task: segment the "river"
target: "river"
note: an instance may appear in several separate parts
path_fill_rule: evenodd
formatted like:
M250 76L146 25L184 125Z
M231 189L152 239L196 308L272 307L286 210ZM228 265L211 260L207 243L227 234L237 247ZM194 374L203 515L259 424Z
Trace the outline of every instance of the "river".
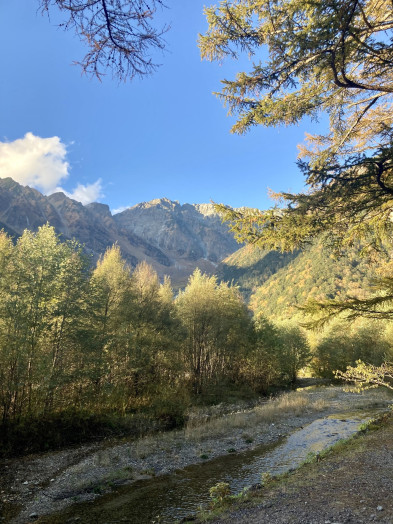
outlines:
M253 449L242 452L229 452L215 459L186 467L168 474L138 481L118 488L113 492L90 502L74 505L58 514L40 518L39 522L50 524L63 524L69 522L106 524L118 522L126 522L134 524L173 523L196 512L201 506L206 506L210 500L209 489L220 481L229 483L232 493L237 493L247 487L261 482L261 474L266 473L276 475L297 467L311 455L319 453L342 439L348 438L359 430L359 426L382 409L374 401L373 409L364 404L349 412L350 403L342 412L332 413L318 418L271 444L259 445ZM386 401L381 403L386 407Z

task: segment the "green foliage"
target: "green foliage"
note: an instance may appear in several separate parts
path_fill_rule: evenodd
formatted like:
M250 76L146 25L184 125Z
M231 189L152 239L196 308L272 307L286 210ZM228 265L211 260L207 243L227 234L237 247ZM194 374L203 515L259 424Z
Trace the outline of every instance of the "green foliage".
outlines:
M391 182L393 125L392 108L393 55L390 42L393 26L393 8L389 0L339 0L315 2L300 0L280 0L273 3L268 0L231 0L205 10L209 27L206 35L200 37L201 56L210 60L221 60L225 57L237 58L240 52L247 52L249 56L264 57L254 63L251 72L238 74L236 79L223 81L224 86L219 96L229 108L229 112L240 115L232 131L242 134L254 125L274 126L296 124L305 116L317 119L322 112L329 115L329 129L325 135L307 136L307 143L302 149L299 165L305 175L309 191L295 195L286 193L275 196L286 205L263 212L256 210L234 211L224 206L218 206L240 240L258 243L262 248L288 250L306 244L312 237L327 232L335 244L351 245L360 238L379 248L382 239L389 240L392 232L391 214L393 191Z
M330 299L341 299L348 294L352 294L360 299L365 297L365 291L369 285L369 281L374 274L373 269L365 259L359 256L359 251L354 248L348 249L338 257L331 251L323 246L322 240L317 240L310 246L302 251L287 265L280 269L258 288L250 298L250 306L257 315L261 312L271 318L290 318L294 316L302 317L299 308L312 299L321 302Z
M278 325L279 335L279 343L278 357L279 363L278 368L285 377L285 382L295 382L299 371L310 363L312 357L310 347L305 334L299 326L292 322L287 321Z
M380 386L393 390L393 364L390 362L385 362L378 366L367 364L358 359L355 366L348 366L345 372L339 371L336 372L336 376L347 381L354 382L358 390L367 389Z
M218 269L218 279L229 282L234 281L247 300L254 291L280 269L287 266L299 253L281 253L277 251L267 251L252 245L246 245L225 259L220 265Z
M317 328L323 326L335 318L339 317L351 320L361 317L370 319L389 320L393 319L393 279L390 273L381 277L372 279L369 288L369 295L365 297L361 297L350 295L343 300L332 300L318 301L309 298L302 308L305 314L311 316L311 320L307 323L310 328Z
M274 479L273 475L269 472L263 472L261 476L261 483L263 486L267 486L272 483Z
M84 275L87 265L78 245L70 243L59 243L52 228L44 226L35 234L26 230L14 246L3 233L0 243L0 264L2 268L0 283L0 399L3 423L10 419L18 419L24 414L49 411L53 408L55 392L66 387L75 371L73 363L79 348L80 316L83 309L83 293L86 288Z
M230 496L230 487L228 483L224 482L222 482L218 483L209 489L209 492L210 496L213 500L213 502L217 502L221 503Z
M216 277L204 275L197 269L190 278L189 282L184 291L179 293L176 302L177 311L185 332L183 347L186 368L191 380L192 389L195 394L200 394L204 389L206 382L213 383L218 381L225 375L235 377L237 373L236 363L238 355L245 351L249 343L252 328L251 317L237 289L231 287L225 283L217 283Z
M384 332L384 325L380 322L372 322L365 319L360 319L350 326L344 322L335 321L325 329L315 346L313 354L312 369L314 373L318 376L326 378L333 378L337 375L336 371L344 372L348 366L354 366L357 360L361 360L365 361L372 365L377 366L381 365L391 355L392 347L388 334Z
M249 351L245 354L241 364L240 373L242 380L247 382L256 393L267 394L271 386L275 384L280 384L282 380L279 355L280 345L279 334L277 328L267 319L260 315L255 321L254 326L254 341Z

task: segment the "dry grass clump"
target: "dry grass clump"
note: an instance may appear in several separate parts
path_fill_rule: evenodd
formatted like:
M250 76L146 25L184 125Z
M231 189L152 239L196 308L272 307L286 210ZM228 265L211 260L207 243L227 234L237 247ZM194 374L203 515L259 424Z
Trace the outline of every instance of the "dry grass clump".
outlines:
M136 441L133 447L133 450L136 457L142 460L157 450L157 436L147 436L143 438Z
M173 430L175 431L165 432L153 435L149 435L134 442L132 444L129 449L129 455L134 456L138 459L143 460L158 452L170 453L173 452L175 453L182 448L184 440L184 432L181 430Z
M250 410L231 414L215 419L210 419L198 425L195 425L195 420L185 428L185 435L187 439L198 440L222 436L229 433L231 430L248 428L263 424L269 424L287 415L296 416L300 415L306 411L318 411L326 408L327 403L324 399L320 399L313 400L309 395L299 392L291 392L269 401Z

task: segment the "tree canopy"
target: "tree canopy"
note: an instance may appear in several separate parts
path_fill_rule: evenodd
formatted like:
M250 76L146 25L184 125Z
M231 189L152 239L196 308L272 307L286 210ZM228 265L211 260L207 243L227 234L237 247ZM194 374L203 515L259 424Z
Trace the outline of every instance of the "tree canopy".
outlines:
M158 66L151 56L154 50L163 50L165 46L163 37L169 26L156 27L154 23L154 16L158 8L164 7L163 0L38 0L42 12L50 14L55 7L66 17L61 25L65 30L73 29L87 47L87 53L81 61L76 62L82 69L87 74L101 78L107 69L112 71L113 76L121 80L133 79L136 75L140 77L154 72Z
M229 113L239 116L232 132L243 133L255 125L271 126L296 124L304 117L319 118L323 112L329 115L329 131L324 135L308 136L300 151L299 166L304 174L309 191L297 194L281 193L274 196L281 202L269 211L248 210L235 212L226 206L218 206L240 240L257 243L263 247L290 250L309 241L316 234L328 231L332 239L340 245L352 244L361 237L376 248L392 231L391 211L393 206L393 113L392 109L393 77L393 4L387 0L326 0L319 2L308 0L235 0L221 2L219 6L205 9L209 26L206 35L199 37L202 57L211 60L221 60L226 57L236 58L243 50L256 59L251 72L240 72L235 80L223 80L223 89L218 95L229 108Z

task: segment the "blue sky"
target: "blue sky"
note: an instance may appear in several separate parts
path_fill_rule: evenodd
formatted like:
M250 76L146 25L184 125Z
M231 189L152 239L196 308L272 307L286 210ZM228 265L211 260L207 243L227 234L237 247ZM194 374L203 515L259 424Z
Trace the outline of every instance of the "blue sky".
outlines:
M304 132L311 129L310 124L286 128L255 128L243 137L230 134L232 120L226 116L226 110L212 92L220 89L220 79L233 77L236 72L248 68L247 60L226 62L222 65L201 61L196 36L207 28L203 12L204 0L172 0L158 18L171 24L171 30L166 34L167 52L158 58L162 65L155 75L121 85L109 75L102 82L83 76L79 67L71 64L85 55L83 46L72 32L64 32L57 27L58 20L54 11L50 21L37 12L38 4L35 0L7 0L0 3L0 172L0 177L10 176L27 185L33 185L43 192L50 193L59 188L85 202L92 198L108 204L112 210L157 198L165 197L185 203L200 203L212 200L235 206L268 207L271 203L267 196L267 189L299 191L302 187L302 176L296 166L297 144L303 140Z

